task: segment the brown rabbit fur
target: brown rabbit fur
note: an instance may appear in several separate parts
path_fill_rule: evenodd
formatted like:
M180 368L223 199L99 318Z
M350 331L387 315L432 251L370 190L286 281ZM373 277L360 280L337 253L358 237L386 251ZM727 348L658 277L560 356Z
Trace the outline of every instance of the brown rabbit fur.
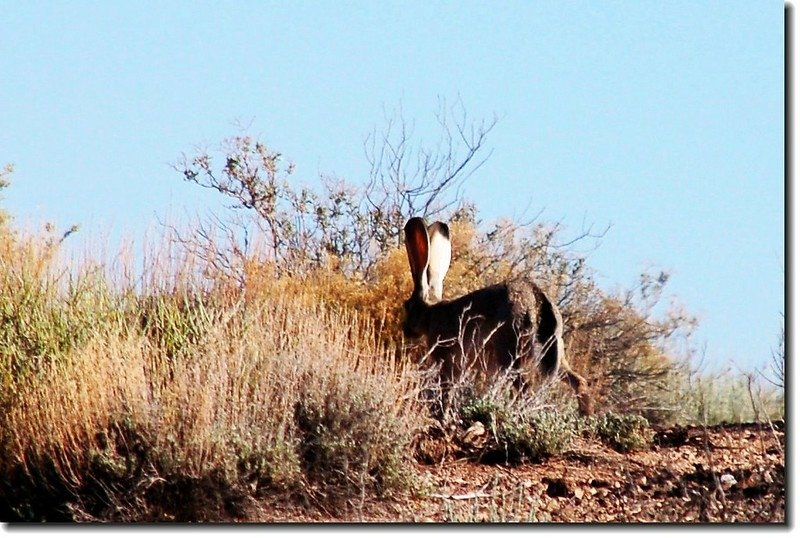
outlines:
M537 371L545 378L559 374L569 383L576 395L580 413L587 416L594 411L586 380L572 370L566 360L563 341L563 324L559 310L542 289L529 279L516 279L480 289L452 300L441 300L442 281L450 262L449 228L439 221L427 227L422 218L414 217L405 225L406 243L414 286L411 297L405 302L404 334L412 338L425 337L433 359L441 366L442 384L448 386L468 368L490 377L509 369L530 374ZM521 378L517 385L525 386Z

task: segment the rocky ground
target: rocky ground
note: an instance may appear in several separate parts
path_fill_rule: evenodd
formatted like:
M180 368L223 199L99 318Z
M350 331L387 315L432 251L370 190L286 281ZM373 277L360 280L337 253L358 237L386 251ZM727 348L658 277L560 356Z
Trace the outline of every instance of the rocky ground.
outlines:
M344 508L335 510L274 500L257 507L247 519L261 521L325 522L624 522L785 522L784 425L778 423L722 425L705 428L699 426L655 428L652 447L624 454L590 439L577 439L569 450L542 463L518 465L488 464L449 457L437 463L418 465L420 492L408 498L379 501L355 498Z

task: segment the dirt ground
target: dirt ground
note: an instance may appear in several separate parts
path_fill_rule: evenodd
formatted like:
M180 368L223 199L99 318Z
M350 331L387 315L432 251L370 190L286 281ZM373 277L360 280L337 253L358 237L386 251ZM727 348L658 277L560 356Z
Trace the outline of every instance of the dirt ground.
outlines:
M251 518L265 522L479 522L756 522L785 523L784 424L773 424L744 424L698 427L654 428L654 439L651 448L623 454L593 440L577 439L569 450L542 463L521 465L487 464L461 459L447 458L434 464L417 464L420 491L406 498L384 500L354 499L344 509L331 510L271 500L256 508Z

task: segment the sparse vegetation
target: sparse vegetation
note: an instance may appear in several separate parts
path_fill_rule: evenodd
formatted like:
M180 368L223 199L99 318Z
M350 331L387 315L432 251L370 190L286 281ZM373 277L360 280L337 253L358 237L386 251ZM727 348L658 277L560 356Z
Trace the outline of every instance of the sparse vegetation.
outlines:
M546 402L542 394L518 394L508 383L501 380L489 390L480 392L466 400L459 408L457 416L450 417L451 421L465 429L479 422L487 432L485 440L473 447L465 447L468 453L476 453L484 461L500 461L508 463L516 463L530 461L540 461L564 451L579 432L579 420L573 409L558 409Z
M621 452L628 452L632 450L645 448L651 445L654 433L650 430L648 421L643 417L636 415L620 415L613 412L607 412L596 417L589 417L587 429L591 434L595 435L606 444Z

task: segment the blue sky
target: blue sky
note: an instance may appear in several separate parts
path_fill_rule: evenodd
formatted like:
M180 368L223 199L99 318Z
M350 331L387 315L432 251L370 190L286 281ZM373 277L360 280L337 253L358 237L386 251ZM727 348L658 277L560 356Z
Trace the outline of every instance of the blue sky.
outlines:
M429 126L439 98L460 99L472 118L501 118L488 141L493 156L466 185L466 195L477 202L484 219L541 208L544 221L563 221L567 238L585 223L612 227L588 259L606 288L632 285L642 269L663 268L674 274L668 290L702 319L697 339L712 364L762 365L776 345L784 304L783 2L773 1L550 1L508 2L289 2L14 3L4 6L0 36L0 163L15 163L13 182L0 203L21 222L54 221L64 227L79 222L82 236L137 237L160 216L193 214L218 205L220 200L183 182L169 165L198 144L212 146L238 132L237 121L297 164L296 178L313 183L320 174L333 174L358 184L368 175L362 144L372 130L383 125L384 110L401 106L423 140L436 136Z

